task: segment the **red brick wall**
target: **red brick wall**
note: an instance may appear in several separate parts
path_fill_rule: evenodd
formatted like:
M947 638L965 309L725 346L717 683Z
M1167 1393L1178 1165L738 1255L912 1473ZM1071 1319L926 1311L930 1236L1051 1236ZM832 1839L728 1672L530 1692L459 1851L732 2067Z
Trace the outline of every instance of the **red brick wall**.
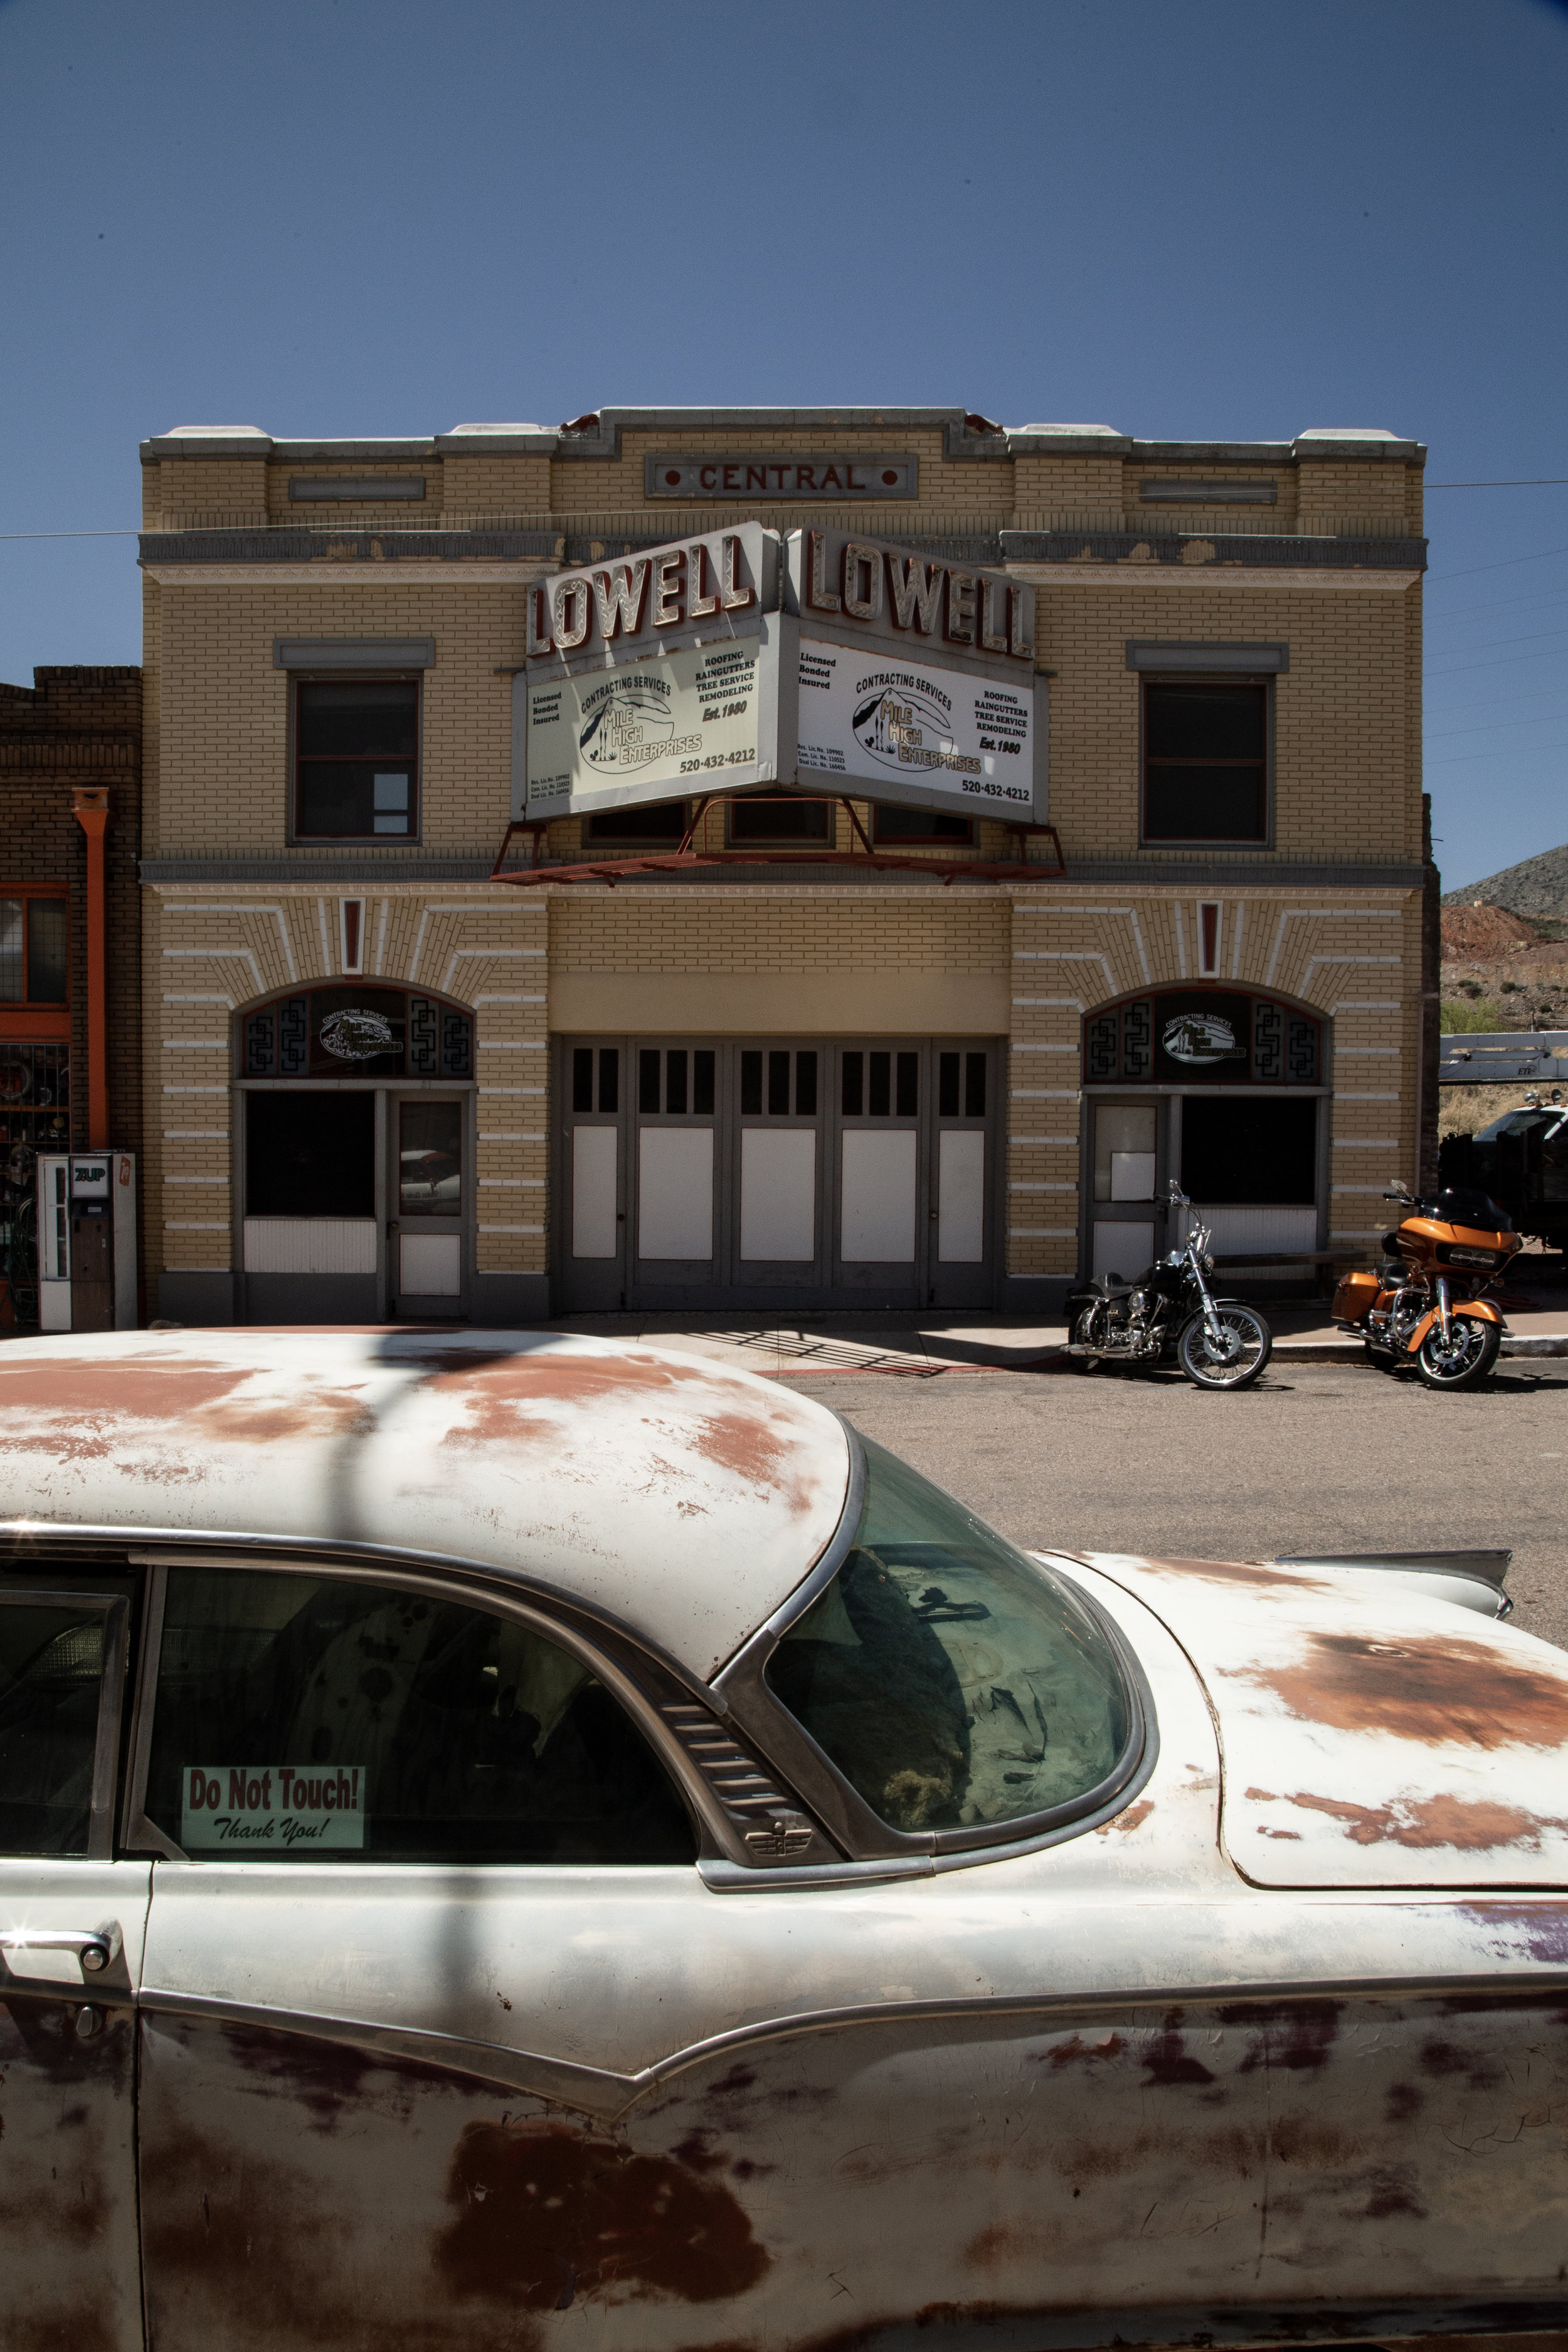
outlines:
M26 885L64 885L69 900L72 1146L85 1149L88 1139L85 898L86 838L72 812L73 786L109 786L110 819L105 841L108 1069L111 1144L142 1154L140 890L138 885L142 760L142 670L137 666L37 667L32 688L0 683L0 897Z

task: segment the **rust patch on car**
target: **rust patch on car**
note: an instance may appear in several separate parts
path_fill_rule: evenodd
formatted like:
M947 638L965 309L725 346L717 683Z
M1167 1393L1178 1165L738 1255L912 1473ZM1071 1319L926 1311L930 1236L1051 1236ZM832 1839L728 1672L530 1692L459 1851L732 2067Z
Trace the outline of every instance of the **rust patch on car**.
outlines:
M1149 1797L1138 1801L1104 1826L1107 1832L1113 1830L1122 1833L1134 1832L1150 1816L1155 1809L1155 1801Z
M464 2126L453 2153L446 2197L455 2215L435 2242L434 2266L457 2297L500 2301L530 2313L567 2309L579 2301L665 2296L698 2305L743 2294L765 2274L773 2259L753 2237L749 2218L731 2192L674 2156L635 2155L618 2142L556 2123L520 2126L474 2122Z
M1315 1632L1307 1636L1307 1654L1296 1666L1244 1666L1227 1671L1274 1692L1293 1717L1343 1730L1382 1732L1435 1746L1462 1742L1488 1751L1516 1745L1552 1749L1568 1740L1568 1675L1553 1673L1479 1642L1445 1635L1402 1634L1386 1638Z
M1245 2001L1220 2005L1216 2014L1223 2024L1250 2029L1247 2048L1237 2072L1246 2074L1263 2066L1295 2071L1318 2072L1326 2063L1339 2034L1342 2003L1330 1999L1310 1999L1298 2001Z
M1107 2061L1121 2055L1125 2046L1122 2037L1112 2031L1097 2042L1087 2042L1078 2032L1046 2050L1030 2053L1028 2063L1049 2065L1053 2069Z
M1458 1916L1489 1931L1504 1931L1494 1942L1494 1948L1501 1950L1522 1940L1531 1958L1546 1964L1568 1965L1568 1903L1505 1903L1468 1904L1458 1906Z
M304 1386L291 1398L235 1399L202 1409L193 1423L203 1437L224 1443L259 1444L286 1440L331 1441L374 1432L375 1416L361 1388L311 1390Z
M1150 2036L1141 2053L1147 2085L1172 2086L1185 2084L1211 2084L1215 2079L1213 2072L1187 2053L1184 2035L1173 2024L1161 2032Z
M1513 1806L1441 1795L1428 1799L1397 1798L1380 1807L1369 1807L1299 1791L1287 1801L1300 1809L1320 1812L1342 1822L1349 1841L1363 1846L1386 1843L1411 1849L1449 1848L1468 1852L1489 1851L1514 1844L1539 1850L1542 1832L1568 1830L1568 1821L1555 1817L1535 1816Z
M1326 1580L1260 1561L1224 1561L1182 1559L1161 1559L1139 1562L1151 1573L1214 1583L1320 1592L1334 1589Z
M125 1417L158 1421L178 1418L223 1401L255 1373L253 1366L232 1366L148 1352L99 1360L74 1359L0 1366L0 1409L67 1413L75 1421Z

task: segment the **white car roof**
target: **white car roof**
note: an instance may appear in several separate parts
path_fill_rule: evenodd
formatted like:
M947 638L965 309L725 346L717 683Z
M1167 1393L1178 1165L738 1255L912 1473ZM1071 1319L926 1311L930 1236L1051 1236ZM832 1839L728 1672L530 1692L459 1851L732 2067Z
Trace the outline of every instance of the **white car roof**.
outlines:
M842 1517L850 1469L847 1435L833 1413L772 1381L671 1351L579 1336L456 1330L233 1328L23 1340L0 1348L0 1521L350 1541L480 1561L542 1581L616 1616L704 1678L717 1669L805 1577Z

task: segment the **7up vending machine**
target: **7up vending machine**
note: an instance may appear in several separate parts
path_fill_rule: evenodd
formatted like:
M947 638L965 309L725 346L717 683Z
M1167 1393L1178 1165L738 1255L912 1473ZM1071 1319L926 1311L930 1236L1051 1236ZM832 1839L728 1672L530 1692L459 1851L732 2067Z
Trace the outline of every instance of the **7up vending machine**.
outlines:
M78 1153L39 1153L37 1163L39 1330L84 1332L137 1328L135 1162L133 1154L117 1150Z

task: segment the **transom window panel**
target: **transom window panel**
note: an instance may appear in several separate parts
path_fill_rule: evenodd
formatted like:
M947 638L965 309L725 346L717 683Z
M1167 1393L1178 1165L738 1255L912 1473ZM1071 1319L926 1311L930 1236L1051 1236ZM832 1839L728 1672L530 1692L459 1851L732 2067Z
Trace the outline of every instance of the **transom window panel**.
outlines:
M611 1114L618 1111L620 1049L613 1047L579 1047L573 1050L572 1079L574 1112ZM595 1060L597 1065L597 1082L595 1090Z
M1291 1006L1241 992L1191 989L1133 1000L1089 1015L1083 1025L1083 1067L1085 1083L1240 1084L1317 1086L1322 1082L1321 1024Z
M878 804L874 812L874 839L877 844L921 843L971 844L974 835L972 819L914 807L898 807Z
M689 805L682 801L592 813L584 821L584 842L587 848L625 844L679 844L686 830Z
M845 1051L841 1066L841 1114L846 1117L915 1118L919 1114L919 1053L875 1051Z
M716 1055L713 1049L644 1048L638 1054L638 1111L644 1115L696 1116L711 1117L715 1109Z
M64 897L21 895L0 899L0 1003L64 1005L68 1000L68 907Z
M244 1017L242 1075L247 1077L468 1078L473 1075L473 1022L470 1013L436 998L400 990L354 984L304 992L259 1008Z
M333 1579L237 1570L176 1570L169 1573L144 1811L187 1855L207 1862L259 1860L436 1864L680 1863L695 1858L690 1820L665 1769L626 1710L580 1658L528 1626L456 1601Z
M299 680L295 686L295 834L300 838L408 839L416 834L420 686L417 680Z
M741 1108L742 1116L815 1118L818 1108L818 1055L815 1049L743 1049L741 1055Z
M1143 834L1146 841L1267 841L1268 688L1263 684L1146 683L1143 690Z
M984 1119L986 1108L986 1055L983 1052L943 1052L938 1055L938 1111L942 1119L971 1118Z

